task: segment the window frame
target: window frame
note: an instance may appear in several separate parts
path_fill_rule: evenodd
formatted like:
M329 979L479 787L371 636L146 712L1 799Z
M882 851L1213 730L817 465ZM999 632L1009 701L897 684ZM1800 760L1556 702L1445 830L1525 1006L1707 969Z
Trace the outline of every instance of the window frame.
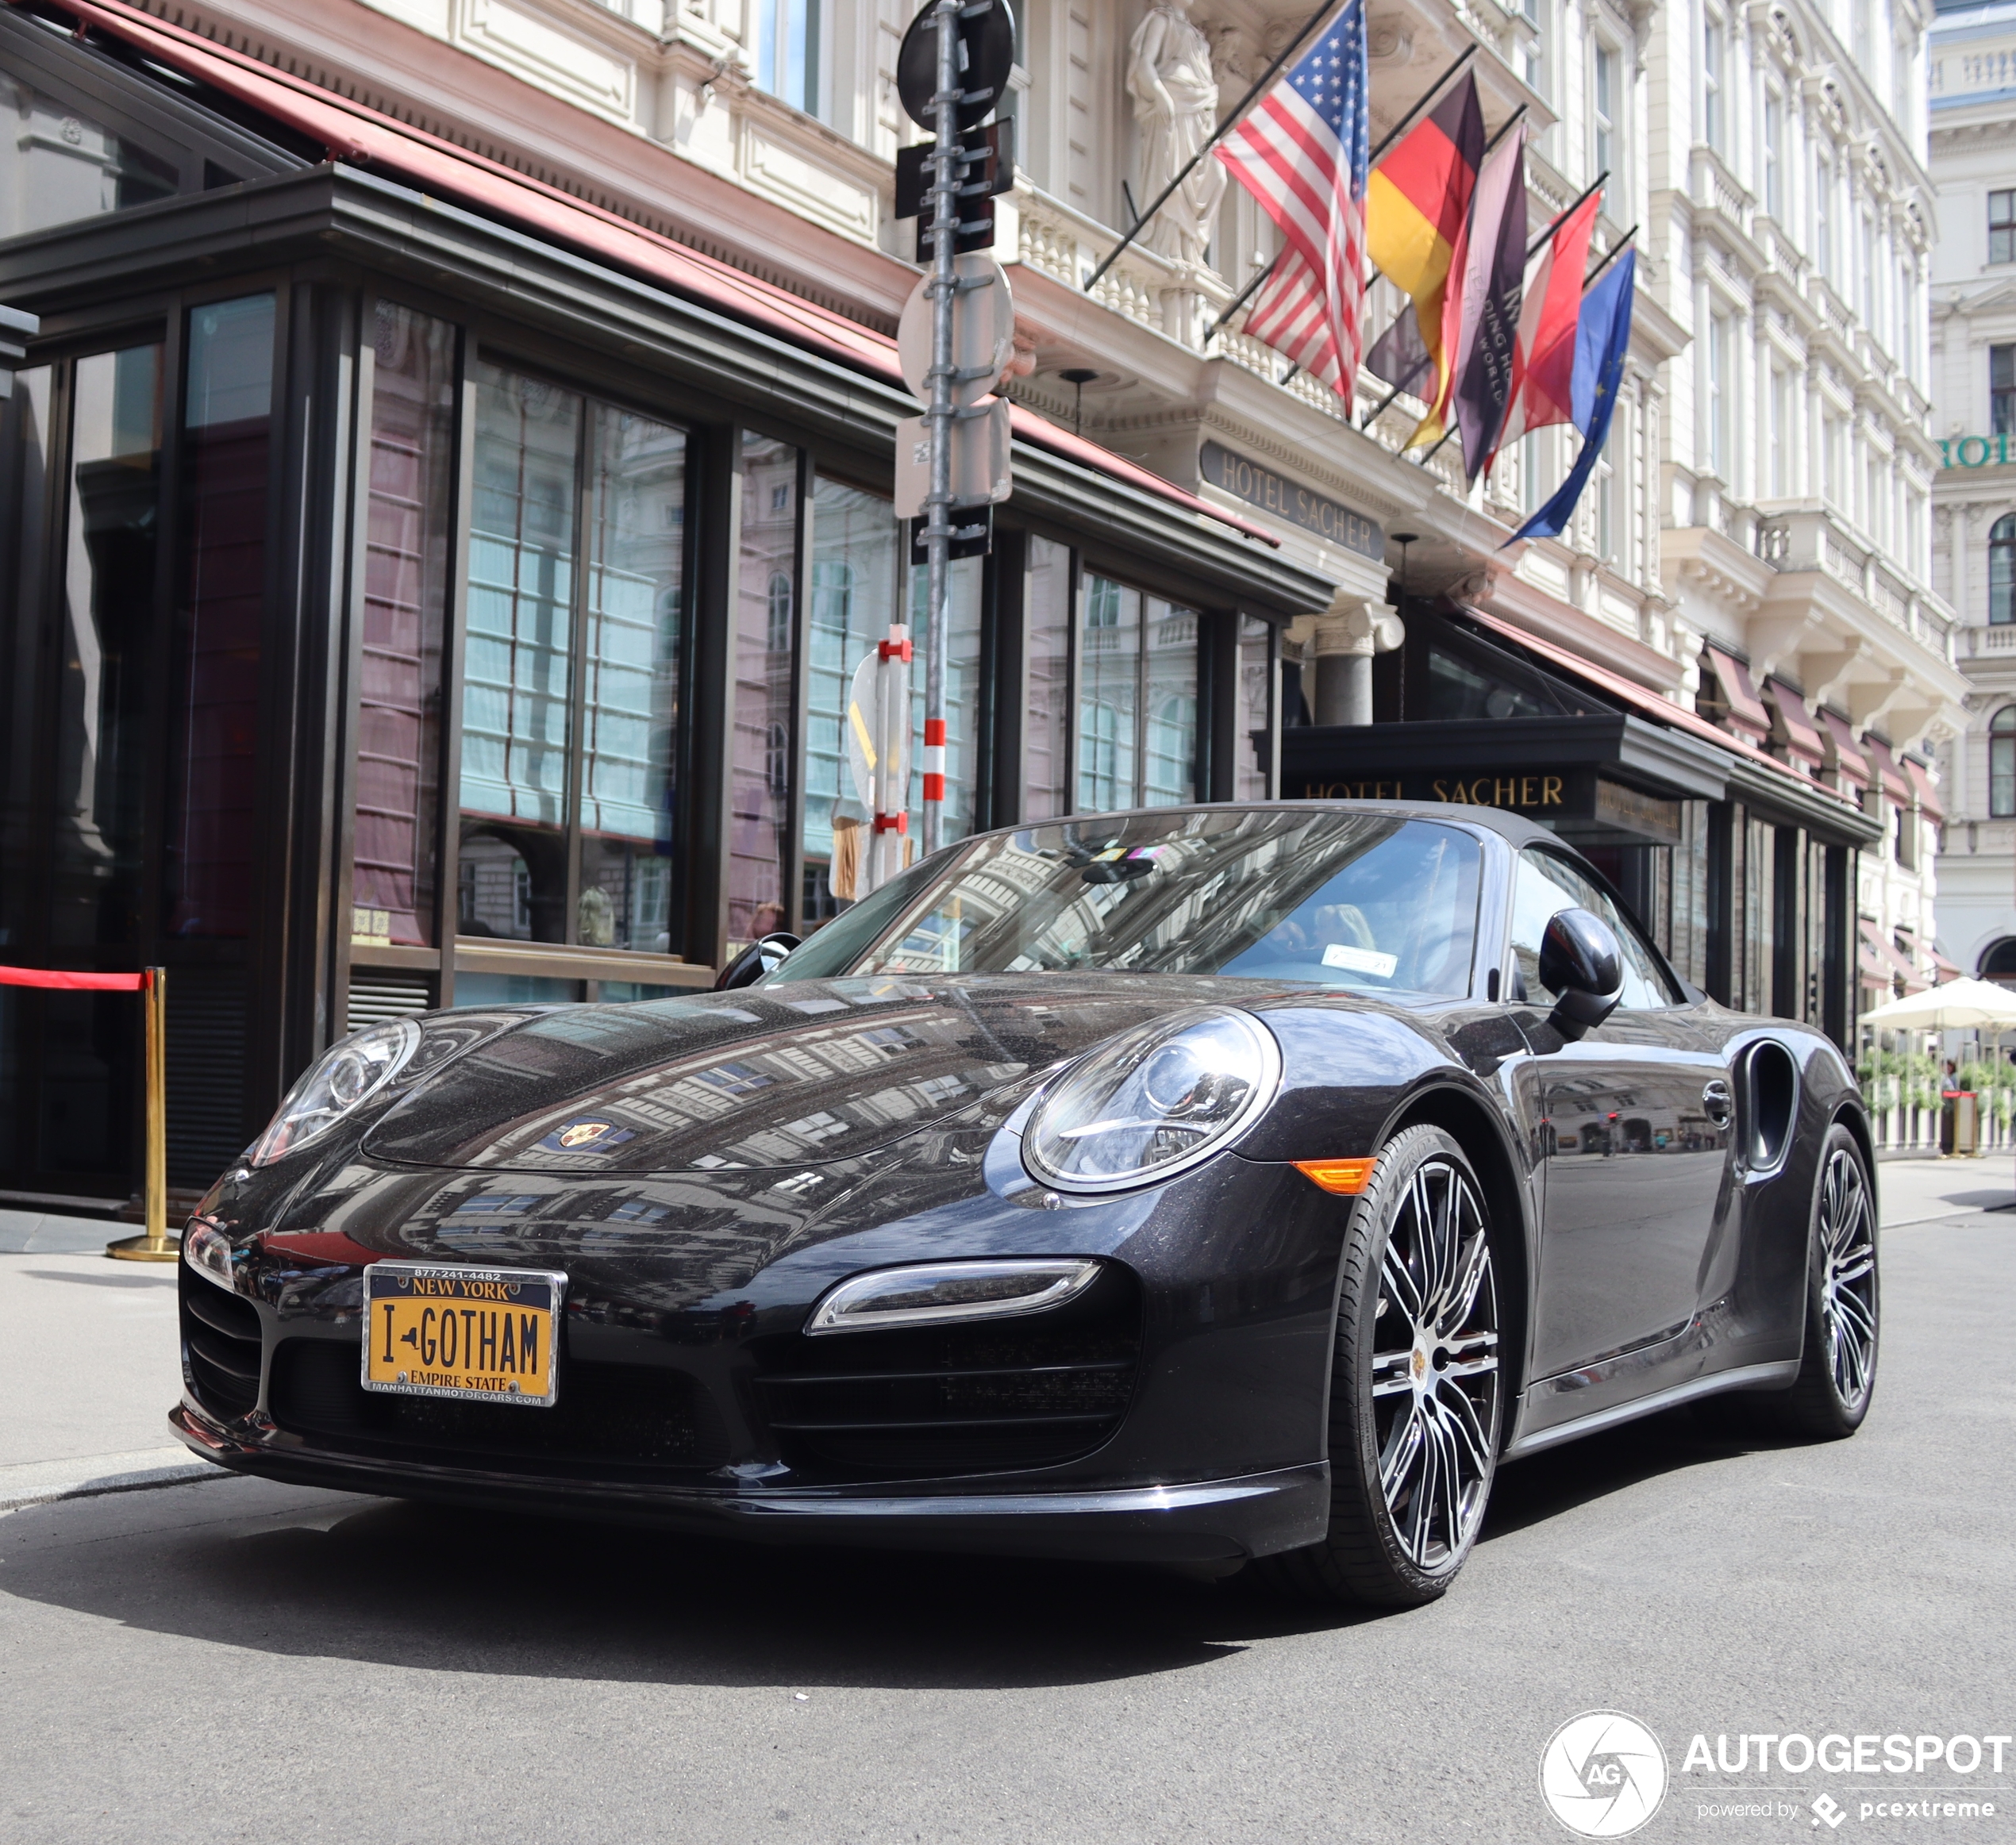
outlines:
M1991 189L1987 194L1987 263L1991 265L2016 263L2016 188Z
M2016 818L2016 704L2009 704L1993 713L1987 728L1989 817L1992 819Z
M1987 563L1988 624L1994 628L2016 625L2016 513L2005 514L1991 526L1989 536ZM1997 582L1998 565L2000 568L2001 582Z
M1647 931L1635 921L1627 904L1600 871L1554 844L1530 840L1522 845L1506 842L1512 858L1506 888L1506 917L1502 980L1506 1003L1541 1005L1551 1003L1527 994L1516 940L1518 886L1521 867L1529 855L1551 859L1565 866L1607 900L1614 913L1600 919L1637 945L1667 992L1664 1003L1647 1008L1620 1005L1620 1011L1637 1013L1665 1011L1693 1003L1693 997ZM1564 901L1552 912L1578 905Z

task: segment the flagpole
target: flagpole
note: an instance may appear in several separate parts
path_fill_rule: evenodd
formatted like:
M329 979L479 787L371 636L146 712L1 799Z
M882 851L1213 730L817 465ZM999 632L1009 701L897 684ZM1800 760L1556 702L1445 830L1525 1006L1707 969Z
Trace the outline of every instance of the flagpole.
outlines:
M1375 148L1368 158L1368 167L1375 163L1414 120L1475 53L1479 46L1475 41L1458 55Z
M1609 170L1605 170L1589 187L1556 217L1529 247L1525 253L1529 262L1564 221L1583 203L1602 187L1610 175Z
M1634 237L1639 225L1636 224L1623 233L1585 279L1583 292L1586 294L1587 290L1612 260L1626 248Z
M1433 363L1433 356L1424 356L1400 383L1393 386L1385 398L1365 418L1360 426L1361 429L1368 429L1394 402ZM1413 311L1410 303L1402 309L1402 313Z
M1400 135L1477 52L1479 46L1475 41L1456 56L1375 148L1368 158L1368 172ZM1280 251L1206 329L1199 344L1207 344L1220 329L1245 306L1272 274L1286 251Z
M1278 72L1322 24L1333 10L1336 0L1325 0L1287 47L1279 54L1233 110L1227 116L1137 220L1083 285L1083 292L1090 292L1164 204L1171 198L1213 148L1239 122L1247 109L1268 89Z

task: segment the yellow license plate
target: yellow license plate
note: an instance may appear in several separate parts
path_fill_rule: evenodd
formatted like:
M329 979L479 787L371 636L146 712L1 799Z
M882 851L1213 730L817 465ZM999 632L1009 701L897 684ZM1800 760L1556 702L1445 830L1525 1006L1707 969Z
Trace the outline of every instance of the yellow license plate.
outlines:
M547 1407L556 1402L558 1320L567 1278L564 1274L382 1261L365 1269L363 1386L370 1390Z

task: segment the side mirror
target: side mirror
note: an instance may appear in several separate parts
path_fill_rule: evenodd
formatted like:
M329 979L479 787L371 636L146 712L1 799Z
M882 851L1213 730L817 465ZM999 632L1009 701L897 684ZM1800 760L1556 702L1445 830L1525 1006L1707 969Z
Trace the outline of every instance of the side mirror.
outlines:
M1611 928L1597 915L1578 907L1557 912L1546 927L1540 948L1537 971L1540 982L1558 996L1549 1021L1564 1038L1577 1040L1606 1019L1620 1002L1622 978L1621 948Z
M777 967L800 943L799 936L780 932L768 934L748 946L720 973L713 986L715 991L728 990L751 986Z

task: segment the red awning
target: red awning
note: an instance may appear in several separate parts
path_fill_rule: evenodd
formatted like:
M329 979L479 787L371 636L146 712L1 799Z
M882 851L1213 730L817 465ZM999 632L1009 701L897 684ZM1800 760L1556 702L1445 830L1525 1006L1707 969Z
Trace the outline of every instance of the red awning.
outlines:
M1912 963L1872 921L1861 918L1860 929L1864 947L1864 966L1868 968L1869 955L1874 955L1879 965L1878 983L1887 986L1894 978L1903 982L1906 993L1925 990L1930 983L1915 969Z
M1825 708L1819 713L1828 740L1831 743L1835 759L1833 765L1845 779L1864 790L1872 785L1870 768L1860 746L1856 743L1846 720Z
M1810 790L1815 786L1808 778L1745 737L1722 729L1694 713L1668 701L1626 678L1532 634L1501 617L1465 605L1462 614L1497 632L1537 656L1568 670L1648 718L1711 741L1719 748L1765 766Z
M1810 773L1818 773L1825 765L1825 750L1819 734L1809 717L1799 694L1779 678L1767 678L1764 691L1783 734L1786 748L1795 760L1807 767Z
M1772 727L1769 717L1752 684L1746 666L1724 651L1711 646L1704 648L1729 709L1730 722L1759 744L1769 736Z
M1936 824L1943 824L1947 816L1931 781L1928 767L1906 755L1903 760L1903 767L1916 794L1922 813Z
M1888 746L1876 737L1865 736L1864 741L1867 751L1880 777L1881 785L1885 795L1901 807L1910 807L1913 797L1912 789L1899 771Z
M1949 981L1961 978L1960 970L1942 954L1935 950L1933 957L1935 967L1940 976L1938 984L1943 984Z
M57 0L62 9L322 144L332 160L371 165L582 251L801 347L903 388L894 340L587 202L115 0ZM1010 414L1014 436L1117 481L1278 548L1280 540L1264 528L1187 493L1146 470L1015 405Z

